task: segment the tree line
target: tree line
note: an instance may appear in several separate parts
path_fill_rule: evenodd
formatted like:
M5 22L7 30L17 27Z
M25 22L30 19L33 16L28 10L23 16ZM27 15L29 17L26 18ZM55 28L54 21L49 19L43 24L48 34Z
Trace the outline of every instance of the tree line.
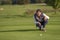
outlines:
M46 4L53 7L55 11L55 15L57 11L60 7L60 0L46 0Z
M24 4L35 3L44 3L46 1L44 0L0 0L0 3L1 5L6 4Z

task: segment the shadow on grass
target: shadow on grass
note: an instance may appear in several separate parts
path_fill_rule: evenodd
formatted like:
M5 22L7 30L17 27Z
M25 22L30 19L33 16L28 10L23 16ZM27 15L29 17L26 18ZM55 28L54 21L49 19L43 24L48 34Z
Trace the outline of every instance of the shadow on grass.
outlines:
M0 31L1 32L25 32L36 31L40 31L37 29L26 29L22 30L8 30Z

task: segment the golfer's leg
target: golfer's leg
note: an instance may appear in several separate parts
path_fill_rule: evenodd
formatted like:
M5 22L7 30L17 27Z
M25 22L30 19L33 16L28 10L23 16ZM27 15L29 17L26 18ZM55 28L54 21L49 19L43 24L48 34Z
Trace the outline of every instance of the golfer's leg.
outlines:
M42 22L43 28L42 30L46 32L46 31L45 27L48 22L48 20Z
M45 27L48 22L48 20L47 20L43 22L43 28L45 28Z
M43 31L44 30L43 23L42 21L41 23L41 31Z
M41 24L39 23L37 23L36 26L37 27L41 30Z

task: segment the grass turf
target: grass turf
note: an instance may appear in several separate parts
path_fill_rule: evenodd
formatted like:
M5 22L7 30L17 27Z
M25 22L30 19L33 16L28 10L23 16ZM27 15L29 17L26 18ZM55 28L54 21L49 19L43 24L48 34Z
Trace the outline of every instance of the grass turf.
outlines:
M0 6L1 7L5 8L4 9L3 11L0 11L0 40L60 40L60 18L59 20L60 16L60 13L59 15L60 11L58 14L53 15L53 13L48 13L46 14L50 16L50 18L48 24L47 23L46 28L47 32L43 32L36 29L34 22L33 17L23 17L18 15L24 15L22 14L23 12L23 11L27 10L23 8L25 7L23 5L19 6L20 5L12 5L14 6L10 5L2 5L4 6ZM38 6L36 6L30 9L36 9L40 6L36 7ZM44 8L44 6L42 7L41 5L41 8ZM50 8L48 5L48 10ZM42 34L42 36L39 35ZM28 7L30 8L30 6ZM26 8L27 8L27 7L26 6ZM18 10L19 10L19 11L18 12Z

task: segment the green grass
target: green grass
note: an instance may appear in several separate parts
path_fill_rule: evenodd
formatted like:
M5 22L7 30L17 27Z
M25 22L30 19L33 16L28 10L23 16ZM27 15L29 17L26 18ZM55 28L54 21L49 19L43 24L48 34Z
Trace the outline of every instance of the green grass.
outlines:
M4 8L4 10L3 11L0 10L0 40L60 40L60 12L57 13L57 14L54 14L54 13L45 13L50 16L50 18L48 24L46 25L46 30L47 30L47 32L43 32L36 29L34 22L33 17L24 17L20 15L23 15L24 11L27 10L28 8L30 8L34 10L38 8L41 8L42 9L42 8L46 8L49 9L49 8L52 8L48 6L40 6L38 5L37 7L36 5L25 5L25 8L24 5L20 5L20 6L19 5L3 5L3 6L0 6L0 7ZM42 34L42 36L39 35ZM27 8L27 6L29 7ZM33 7L33 8L32 7ZM25 9L26 8L26 9Z

